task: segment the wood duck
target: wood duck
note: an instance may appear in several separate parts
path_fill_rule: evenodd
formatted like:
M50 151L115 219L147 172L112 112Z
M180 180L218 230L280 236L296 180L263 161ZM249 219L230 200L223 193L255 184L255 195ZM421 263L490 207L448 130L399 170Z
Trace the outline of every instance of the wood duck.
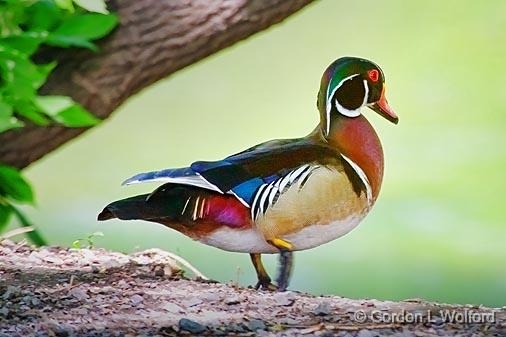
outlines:
M256 288L284 291L287 287L292 268L294 251L309 249L326 243L344 235L356 227L369 211L378 197L382 180L384 163L381 143L373 128L361 113L361 108L367 106L396 125L398 118L386 101L384 75L381 69L371 61L353 57L343 57L333 62L323 74L317 101L321 121L310 134L302 138L269 141L218 161L197 161L189 166L139 174L125 181L124 185L146 182L158 182L165 183L149 194L139 195L111 203L99 214L98 220L117 218L124 220L140 219L163 224L205 244L229 251L249 253L258 277ZM261 253L280 253L280 266L276 287L261 263Z

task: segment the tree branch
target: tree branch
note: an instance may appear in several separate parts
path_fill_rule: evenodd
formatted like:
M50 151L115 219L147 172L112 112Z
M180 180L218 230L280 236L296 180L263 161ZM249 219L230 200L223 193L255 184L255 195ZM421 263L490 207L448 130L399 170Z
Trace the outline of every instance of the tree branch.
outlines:
M311 2L313 0L244 0L240 1L220 0L211 1L203 0L115 0L108 3L120 18L120 26L107 38L99 44L101 51L96 54L81 50L72 50L68 51L51 49L40 55L41 60L58 58L59 64L42 89L42 94L60 94L70 96L101 118L106 118L129 97L151 84L175 72L274 24L279 22ZM54 125L46 127L29 125L24 128L9 131L0 135L0 162L19 168L23 168L83 132L85 128L71 129Z
M185 334L232 336L360 336L504 336L506 332L506 308L494 309L478 306L440 304L417 299L402 301L355 300L334 296L315 296L291 291L279 293L242 288L231 285L192 281L181 276L175 262L168 253L160 250L150 250L131 255L86 249L72 250L53 247L34 249L6 240L0 244L0 336L169 336Z

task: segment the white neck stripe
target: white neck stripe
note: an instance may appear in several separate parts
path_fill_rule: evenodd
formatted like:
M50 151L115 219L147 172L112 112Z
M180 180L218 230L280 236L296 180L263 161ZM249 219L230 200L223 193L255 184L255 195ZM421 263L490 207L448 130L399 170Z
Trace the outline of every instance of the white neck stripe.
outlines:
M366 194L369 206L370 204L371 206L373 197L372 196L372 189L367 176L363 170L354 162L349 158L343 154L340 155L350 164L357 174L363 183L366 189Z
M339 103L337 99L336 98L335 102L338 112L345 116L350 117L358 117L361 113L361 107L358 108L354 110L350 110L345 108Z

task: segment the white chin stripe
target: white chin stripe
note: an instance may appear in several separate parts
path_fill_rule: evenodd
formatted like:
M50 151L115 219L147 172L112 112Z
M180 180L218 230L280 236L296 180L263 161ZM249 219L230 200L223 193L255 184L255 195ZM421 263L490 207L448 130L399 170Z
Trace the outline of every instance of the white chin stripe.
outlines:
M367 80L363 80L364 85L365 93L362 103L360 107L354 110L350 110L343 107L336 99L335 102L336 108L338 112L345 116L353 118L354 117L358 117L361 113L361 107L367 104L368 95L369 91ZM331 122L330 115L332 107L332 102L329 101L334 95L337 90L347 81L359 75L360 74L354 74L342 80L334 89L331 94L327 93L326 111L326 135L328 135L330 131L330 124Z
M338 111L340 113L345 116L350 117L358 117L361 113L361 108L359 108L355 110L349 110L345 108L341 105L340 104L337 99L335 100L336 108Z
M362 103L360 107L354 110L351 110L347 109L340 104L337 99L335 100L336 108L339 112L345 116L350 117L358 117L361 113L361 107L365 105L366 105L369 91L368 85L366 80L363 80L364 86L364 97Z

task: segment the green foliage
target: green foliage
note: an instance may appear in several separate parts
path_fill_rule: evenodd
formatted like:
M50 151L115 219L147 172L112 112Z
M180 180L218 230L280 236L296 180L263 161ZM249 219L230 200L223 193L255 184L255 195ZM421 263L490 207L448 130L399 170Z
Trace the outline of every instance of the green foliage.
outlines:
M74 46L88 48L95 51L97 50L96 46L89 41L100 38L108 34L115 26L117 22L116 17L111 15L95 14L83 14L85 15L74 16L64 22L52 32L49 35L46 42L49 44L61 47L67 47Z
M11 129L23 127L27 120L39 125L47 125L51 123L58 123L68 127L88 127L96 124L100 121L70 97L62 96L42 96L37 93L57 64L55 61L44 64L36 63L32 58L42 45L64 48L74 47L87 48L97 53L98 48L92 41L102 38L111 32L117 24L117 16L108 13L103 0L33 0L0 0L0 133ZM13 213L24 227L30 223L18 209L13 206L12 202L22 202L33 203L33 193L31 187L14 168L0 165L0 232L5 226ZM35 232L30 232L31 240L40 244L44 240Z
M39 125L47 125L52 121L68 126L76 126L81 127L94 125L99 121L70 98L66 98L62 105L63 98L56 98L46 99L38 95L38 91L56 65L55 61L45 64L36 64L31 58L41 45L47 45L61 47L82 47L97 51L97 47L92 41L103 37L110 33L117 23L117 17L111 14L87 13L79 9L74 9L72 1L58 1L40 0L35 2L16 0L2 0L0 4L0 12L2 16L0 23L0 75L1 79L0 88L0 132L13 128L21 127L23 123L20 117L30 120ZM45 101L42 107L41 101ZM60 110L55 109L60 106Z
M0 165L0 196L4 198L9 198L18 202L33 203L34 199L33 192L30 186L17 170L13 168L6 166Z
M34 195L32 189L28 183L16 169L4 165L0 165L0 232L4 230L10 218L14 216L23 227L31 226L30 222L18 208L14 206L13 202L33 204L34 200ZM27 235L35 244L41 245L45 243L45 242L38 232L34 231L27 233Z
M35 105L43 112L55 121L68 127L82 127L96 124L99 120L79 105L74 102L71 98L64 96L38 96L35 101Z
M94 243L95 238L104 236L103 232L95 232L85 237L87 238L81 238L76 240L72 242L72 247L78 249L83 248L82 242L86 242L87 244L86 248L92 249L95 245L95 241Z

